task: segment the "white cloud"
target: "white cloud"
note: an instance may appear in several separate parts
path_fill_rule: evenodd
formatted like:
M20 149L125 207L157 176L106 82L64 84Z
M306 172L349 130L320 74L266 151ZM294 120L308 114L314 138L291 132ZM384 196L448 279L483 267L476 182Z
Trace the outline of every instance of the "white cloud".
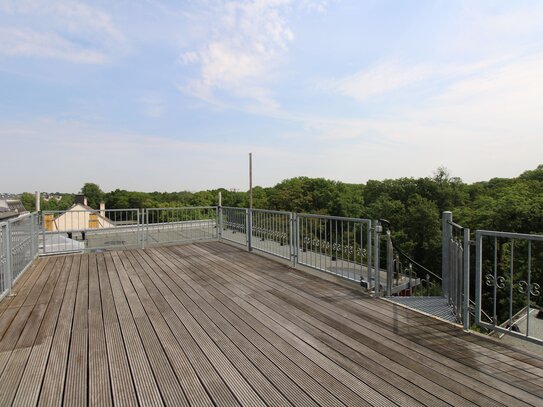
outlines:
M241 0L237 1L222 1L211 3L215 6L204 12L196 19L198 27L209 26L210 30L206 32L203 39L194 47L183 53L180 58L183 63L197 65L198 73L180 86L183 91L206 101L217 101L219 93L223 92L242 101L252 101L269 110L276 109L278 105L269 89L274 75L274 70L281 62L294 38L294 34L288 23L286 15L293 2L292 0ZM325 2L306 2L301 5L307 7L311 6L317 9L324 9Z
M334 81L324 86L335 92L355 99L363 102L374 96L379 96L404 87L415 84L424 80L433 74L429 66L414 66L404 65L396 62L386 61L377 64L367 69L362 70L356 73Z
M0 27L0 54L11 56L20 56L58 59L76 63L93 64L103 64L107 59L107 55L102 52L84 48L54 33L49 33L37 32L29 29L7 28Z
M114 23L110 15L100 9L78 1L54 0L0 0L0 12L8 16L10 23L9 27L0 27L2 31L2 43L0 47L0 53L9 56L20 56L58 59L78 63L100 64L108 61L118 54L125 45L126 40L123 34Z
M147 116L153 118L161 118L166 111L166 105L160 96L152 93L151 93L141 97L136 101L143 107L143 113Z

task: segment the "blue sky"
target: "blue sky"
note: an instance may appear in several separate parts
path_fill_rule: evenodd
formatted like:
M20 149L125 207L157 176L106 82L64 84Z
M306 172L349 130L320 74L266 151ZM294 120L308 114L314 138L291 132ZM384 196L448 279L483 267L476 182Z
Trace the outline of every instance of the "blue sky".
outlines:
M369 179L429 176L441 165L467 182L516 175L543 162L543 1L492 1L236 0L134 1L0 0L0 190L5 192L40 191L77 192L85 182L96 182L106 191L118 188L146 191L196 190L219 187L248 189L247 153L254 152L254 184L268 186L294 176L322 177L349 182L365 182Z

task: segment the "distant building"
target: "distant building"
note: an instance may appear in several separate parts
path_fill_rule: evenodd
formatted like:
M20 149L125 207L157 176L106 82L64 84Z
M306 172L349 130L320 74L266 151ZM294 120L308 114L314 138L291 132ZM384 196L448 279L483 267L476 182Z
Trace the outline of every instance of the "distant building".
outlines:
M28 213L21 201L18 199L0 199L0 221L3 221L20 216L24 214Z
M105 216L105 207L102 203L99 211L95 210L87 205L87 199L82 195L75 195L75 203L72 207L55 217L53 214L46 214L44 217L44 230L52 232L66 232L71 234L71 232L77 232L89 229L111 228L115 226L114 222L109 219Z

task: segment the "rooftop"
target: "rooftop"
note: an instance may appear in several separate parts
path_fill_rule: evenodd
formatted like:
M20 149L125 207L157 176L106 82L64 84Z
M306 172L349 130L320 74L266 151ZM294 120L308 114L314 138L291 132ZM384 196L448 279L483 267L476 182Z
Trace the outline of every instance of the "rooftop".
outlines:
M465 333L460 327L366 294L355 285L327 280L222 242L213 242L38 258L18 280L11 295L0 301L0 405L119 405L327 405L434 406L447 405L513 406L540 405L543 394L543 358L475 333Z

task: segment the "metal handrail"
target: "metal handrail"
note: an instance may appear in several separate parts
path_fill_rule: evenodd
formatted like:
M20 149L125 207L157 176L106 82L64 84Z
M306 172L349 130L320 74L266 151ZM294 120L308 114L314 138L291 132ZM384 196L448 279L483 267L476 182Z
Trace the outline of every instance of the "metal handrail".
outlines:
M442 277L436 274L419 263L413 259L408 255L399 247L394 238L393 239L391 235L391 240L393 247L397 252L414 265L421 269L427 273L433 276L439 280L442 281ZM392 231L392 228L390 227L390 223L388 220L384 219L380 219L379 222L381 223L385 223L390 231Z

